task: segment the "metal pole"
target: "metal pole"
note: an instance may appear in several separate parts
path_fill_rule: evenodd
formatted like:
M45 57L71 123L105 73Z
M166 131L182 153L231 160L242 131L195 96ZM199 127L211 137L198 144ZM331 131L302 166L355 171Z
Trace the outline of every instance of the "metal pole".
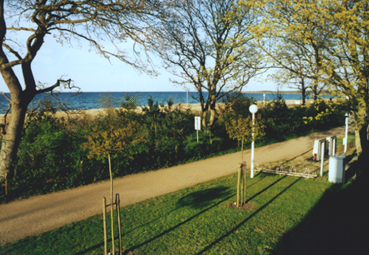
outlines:
M196 130L197 136L197 144L199 141L198 130Z
M254 176L254 134L255 118L255 113L252 113L252 120L253 124L252 135L252 139L251 156L251 165L250 178L253 178Z
M336 150L336 137L335 139L331 139L333 140L332 143L332 156L335 156Z
M323 176L323 172L324 160L325 150L324 152L325 148L325 142L322 142L321 149L321 163L320 176Z
M347 150L348 136L348 118L349 116L347 112L345 115L345 126L346 124L345 133L345 141L344 146L345 144L344 149L344 157L346 157Z

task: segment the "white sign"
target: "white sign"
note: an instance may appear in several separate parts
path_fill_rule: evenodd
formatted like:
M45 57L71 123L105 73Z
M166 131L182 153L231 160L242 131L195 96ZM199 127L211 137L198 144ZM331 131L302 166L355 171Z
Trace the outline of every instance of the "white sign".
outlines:
M199 116L195 116L195 130L201 130L201 117Z

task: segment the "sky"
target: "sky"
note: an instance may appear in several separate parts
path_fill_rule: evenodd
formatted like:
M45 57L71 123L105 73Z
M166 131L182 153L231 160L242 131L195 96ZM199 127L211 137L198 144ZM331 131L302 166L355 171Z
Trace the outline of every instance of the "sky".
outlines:
M110 62L106 59L92 51L86 45L80 46L76 43L72 45L58 43L50 36L45 39L45 42L32 64L32 67L36 81L49 86L55 84L59 78L74 80L74 85L80 88L82 92L127 92L162 91L186 91L183 87L170 82L169 78L178 79L161 67L159 59L152 58L156 65L156 69L160 74L156 77L152 77L144 73L140 73L131 66L116 59L111 58ZM242 91L277 90L277 86L272 82L265 82L266 77L262 77L255 81L250 82ZM0 92L8 92L8 89L3 80L4 79L0 79ZM22 81L20 67L18 67L14 70ZM189 86L190 91L195 91L194 87ZM282 90L289 90L287 88Z

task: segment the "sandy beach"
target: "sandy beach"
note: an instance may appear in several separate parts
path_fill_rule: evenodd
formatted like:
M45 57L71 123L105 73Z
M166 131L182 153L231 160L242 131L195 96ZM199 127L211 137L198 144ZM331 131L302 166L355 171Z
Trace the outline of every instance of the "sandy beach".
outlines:
M94 118L100 115L101 115L105 114L107 110L102 108L100 109L74 110L66 112L68 113L62 111L58 111L55 115L57 117L69 117L67 116L72 117L78 115L84 114L89 118ZM179 105L174 105L174 107L178 106L184 109L190 109L191 112L196 113L201 113L201 105L199 104L177 104ZM291 107L295 105L300 105L302 102L302 100L285 100L287 105ZM144 107L140 106L136 108L136 112L141 113L143 108ZM257 106L262 107L264 103L263 101L258 101ZM217 109L221 108L224 104L222 103L217 103ZM0 123L3 123L3 120L4 114L0 114ZM11 115L12 114L7 115L10 117ZM116 108L114 109L118 109L120 108Z

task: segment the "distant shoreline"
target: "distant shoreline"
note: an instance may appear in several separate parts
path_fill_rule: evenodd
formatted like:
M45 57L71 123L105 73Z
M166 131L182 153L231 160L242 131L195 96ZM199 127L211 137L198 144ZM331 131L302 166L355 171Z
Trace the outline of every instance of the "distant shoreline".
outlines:
M275 91L263 90L261 91L249 91L241 92L244 94L301 94L301 91ZM309 94L311 93L307 93L307 95Z
M85 113L86 114L95 117L106 112L107 109L101 108L94 108L96 109L92 109L74 110L68 111L68 114L77 115ZM195 104L190 104L183 103L179 104L175 104L174 107L178 106L176 105L181 105L182 109L189 109L191 112L196 113L200 113L201 111L201 106L199 103ZM288 106L299 105L303 102L300 100L285 100L285 101ZM55 116L60 117L66 116L66 113L62 111L57 111L59 112L56 112ZM135 108L137 113L141 113L144 106L139 106ZM4 115L5 114L0 114L0 123L2 123ZM257 101L257 105L262 106L263 105L263 101ZM223 103L217 103L217 108L221 105L223 105ZM9 113L8 117L11 117L11 113ZM115 110L121 108L112 108Z

